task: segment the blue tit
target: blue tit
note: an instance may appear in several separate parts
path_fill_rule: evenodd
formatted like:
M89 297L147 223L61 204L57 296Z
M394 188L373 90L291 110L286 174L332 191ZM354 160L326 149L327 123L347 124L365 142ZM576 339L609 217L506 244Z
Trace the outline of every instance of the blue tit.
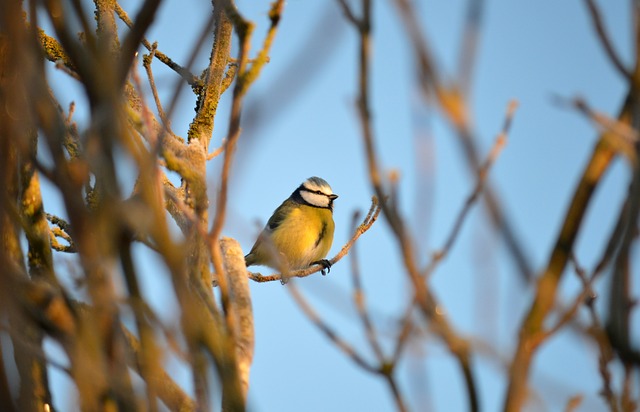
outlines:
M310 177L297 188L274 212L249 253L245 257L246 266L261 265L272 267L277 270L296 270L315 264L321 264L325 269L330 269L331 263L324 258L330 250L333 240L335 226L333 219L333 201L339 196L334 194L329 184L324 180L318 177Z

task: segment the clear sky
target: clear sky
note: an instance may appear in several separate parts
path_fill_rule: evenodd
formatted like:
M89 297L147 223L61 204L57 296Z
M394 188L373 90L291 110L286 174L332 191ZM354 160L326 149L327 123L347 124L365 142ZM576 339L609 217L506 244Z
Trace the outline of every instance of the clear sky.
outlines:
M584 97L593 108L615 117L626 87L599 45L583 1L526 1L488 0L486 6L471 90L471 113L479 146L486 154L503 124L506 106L512 98L519 102L508 142L489 177L536 270L544 267L568 203L597 137L594 127L577 111L557 104L553 97ZM334 0L289 0L286 5L268 65L247 96L245 116L233 170L229 217L223 235L236 238L246 252L273 210L306 178L315 175L325 178L339 196L335 210L336 231L332 257L348 239L353 211L368 209L372 193L364 161L362 140L354 104L357 90L357 38ZM392 1L374 0L372 81L371 87L376 146L384 171L399 171L400 204L423 264L444 241L474 184L453 132L436 110L423 103L416 81L415 63L404 27ZM256 345L248 404L253 411L393 411L392 396L382 380L359 369L306 319L281 283L251 284L255 317ZM494 354L473 358L484 411L499 410L506 388L506 367L516 343L517 327L531 298L499 237L491 231L483 206L475 205L449 257L437 268L431 284L456 330L490 346ZM548 341L537 355L531 374L533 410L559 410L574 395L584 394L583 410L601 410L605 406L597 394L601 387L595 347L567 329ZM382 218L357 243L368 306L389 350L410 289L386 221ZM453 411L466 409L466 397L457 365L438 340L427 333L411 344L398 371L401 388L413 411ZM352 303L350 268L347 258L333 267L328 277L314 276L296 282L327 323L368 357L372 358ZM589 269L598 258L629 184L629 165L618 159L597 192L577 245L578 260ZM443 77L453 79L458 69L458 55L467 1L413 1ZM210 0L165 2L147 39L179 63L185 64L210 9ZM137 261L149 299L167 323L177 325L178 317L165 271L158 267L151 254L140 251ZM630 2L600 0L600 5L613 42L626 64L632 64ZM268 26L269 1L237 0L239 11L256 23L254 54ZM174 131L184 136L193 115L194 98L186 91L172 119ZM155 63L156 79L165 99L173 92L178 77ZM217 117L212 147L227 133L228 103L227 98ZM575 274L567 271L560 294L567 301L578 292ZM78 97L62 82L57 88L63 105ZM215 194L219 163L213 160L209 172L209 188ZM204 48L193 71L197 73L207 64L208 51ZM607 281L598 283L601 305L605 304ZM190 391L189 377L177 367L175 373ZM131 13L137 5L131 1L121 3ZM633 338L640 342L637 326Z

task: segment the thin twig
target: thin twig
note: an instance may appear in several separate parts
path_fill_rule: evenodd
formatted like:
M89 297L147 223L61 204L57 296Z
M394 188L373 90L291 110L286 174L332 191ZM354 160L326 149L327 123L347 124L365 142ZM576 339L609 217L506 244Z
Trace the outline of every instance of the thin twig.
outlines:
M207 155L206 160L208 161L216 157L222 153L225 150L226 146L226 139L223 139L220 146Z
M399 411L403 412L407 410L405 402L395 379L394 374L395 367L397 363L389 361L383 351L378 338L378 334L374 326L365 302L365 294L362 285L360 269L358 264L357 249L354 243L351 255L351 266L353 289L353 298L370 347L375 355L379 364L378 369L380 374L384 376L385 380L391 391ZM354 227L353 232L357 231L356 225L358 218L358 213L354 213L352 226Z
M157 51L157 43L153 43L151 53L143 56L143 67L145 68L149 82L149 83L159 116L164 126L171 135L175 135L171 129L170 120L166 116L159 97L152 70L151 65L152 60L155 55Z
M372 365L359 354L349 343L344 340L330 327L323 321L306 300L299 291L294 282L288 282L288 290L298 305L309 319L317 326L320 331L351 359L359 366L370 372L376 373L378 372L377 368Z
M154 57L155 57L183 78L190 86L199 86L202 82L199 78L195 76L186 68L173 61L170 57L159 51L155 51ZM129 28L133 28L133 23L127 14L117 2L115 6L115 11L118 16ZM143 37L141 42L146 49L150 51L152 50L152 45L147 39Z
M589 276L584 268L582 268L573 253L570 259L575 272L578 276L583 285L584 290L590 290L584 302L588 310L591 321L591 325L589 329L589 335L595 342L598 348L599 353L598 358L598 367L602 382L603 387L599 394L606 400L609 407L612 412L618 412L618 402L612 389L611 374L609 368L609 364L613 358L613 350L605 331L604 331L594 304L596 297L595 292L590 288L599 273L596 265L596 270Z
M444 245L440 250L433 254L430 262L423 272L425 277L429 277L432 274L439 262L443 260L449 253L454 243L469 212L484 189L489 171L506 143L511 124L517 105L516 101L511 101L508 106L504 124L502 129L496 138L495 142L486 159L478 171L476 184L472 193L468 196L464 205L460 211L453 227Z
M521 410L526 398L529 371L536 348L543 342L539 337L543 330L544 323L555 302L558 285L568 261L588 206L595 190L612 161L615 151L609 143L608 131L604 131L600 136L595 146L591 157L583 172L581 179L576 188L570 205L548 261L547 266L538 280L534 299L520 326L519 340L511 364L509 374L509 385L505 399L504 410L510 412ZM628 122L632 108L631 100L628 95L619 117L620 122Z
M50 234L51 246L57 251L69 253L73 253L78 252L72 238L69 234L69 224L63 219L51 214L46 213L46 219L57 227L50 228ZM67 245L62 245L58 243L57 238L61 238L69 244Z
M480 35L485 2L482 0L469 0L465 24L458 56L458 74L457 76L459 88L464 96L468 96L471 88L471 84Z
M599 10L594 0L585 0L586 5L588 10L598 38L600 41L610 61L621 75L626 79L631 80L631 73L625 66L613 46L607 33Z
M429 105L435 100L447 119L456 131L461 148L467 160L467 165L471 173L475 174L480 166L480 157L477 143L478 139L474 135L470 127L467 104L465 98L458 85L449 85L442 80L443 76L438 72L435 61L418 20L416 11L409 0L396 0L395 3L401 14L419 65L419 85L425 100ZM487 211L493 224L502 236L511 255L517 265L524 280L528 284L533 278L533 269L522 243L517 236L514 228L503 212L498 196L491 186L487 184L483 198L487 207Z
M468 343L457 335L447 319L438 312L438 303L418 270L413 245L408 231L399 210L393 202L382 201L381 208L395 237L402 256L402 260L408 277L411 282L415 299L425 320L431 323L433 329L442 339L458 362L464 377L470 407L471 411L478 411L479 405L476 384L471 368L471 357ZM358 80L359 90L356 104L360 122L370 181L377 196L385 200L379 163L374 142L374 132L372 124L369 91L370 58L372 41L371 36L372 0L362 0L362 16L359 22L355 27L359 33L360 41L358 51L359 63Z
M377 359L381 364L385 362L385 356L379 343L377 334L368 312L365 301L365 294L362 285L360 270L357 254L357 248L354 242L350 259L351 267L353 290L353 300L357 309L361 322L365 330L368 342ZM358 213L354 213L353 218L353 233L357 232L357 225Z
M638 161L634 146L640 139L640 133L628 124L612 118L604 113L593 110L585 100L581 98L577 98L567 101L557 96L555 100L563 104L569 104L585 116L596 125L601 133L608 138L608 142L614 149L622 154L633 164Z

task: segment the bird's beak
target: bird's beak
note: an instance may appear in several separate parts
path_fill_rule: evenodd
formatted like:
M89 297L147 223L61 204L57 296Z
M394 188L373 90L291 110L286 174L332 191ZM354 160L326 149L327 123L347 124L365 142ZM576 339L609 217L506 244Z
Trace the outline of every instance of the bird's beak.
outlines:
M339 196L335 194L331 194L330 196L329 194L329 198L332 200L334 200L339 197Z

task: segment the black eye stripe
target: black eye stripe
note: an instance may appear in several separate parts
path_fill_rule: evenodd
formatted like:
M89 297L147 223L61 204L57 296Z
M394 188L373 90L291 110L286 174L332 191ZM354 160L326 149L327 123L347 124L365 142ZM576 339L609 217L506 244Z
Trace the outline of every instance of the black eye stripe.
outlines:
M311 193L312 193L329 197L330 195L323 192L319 190L312 190L308 188L304 187L303 186L301 190Z

